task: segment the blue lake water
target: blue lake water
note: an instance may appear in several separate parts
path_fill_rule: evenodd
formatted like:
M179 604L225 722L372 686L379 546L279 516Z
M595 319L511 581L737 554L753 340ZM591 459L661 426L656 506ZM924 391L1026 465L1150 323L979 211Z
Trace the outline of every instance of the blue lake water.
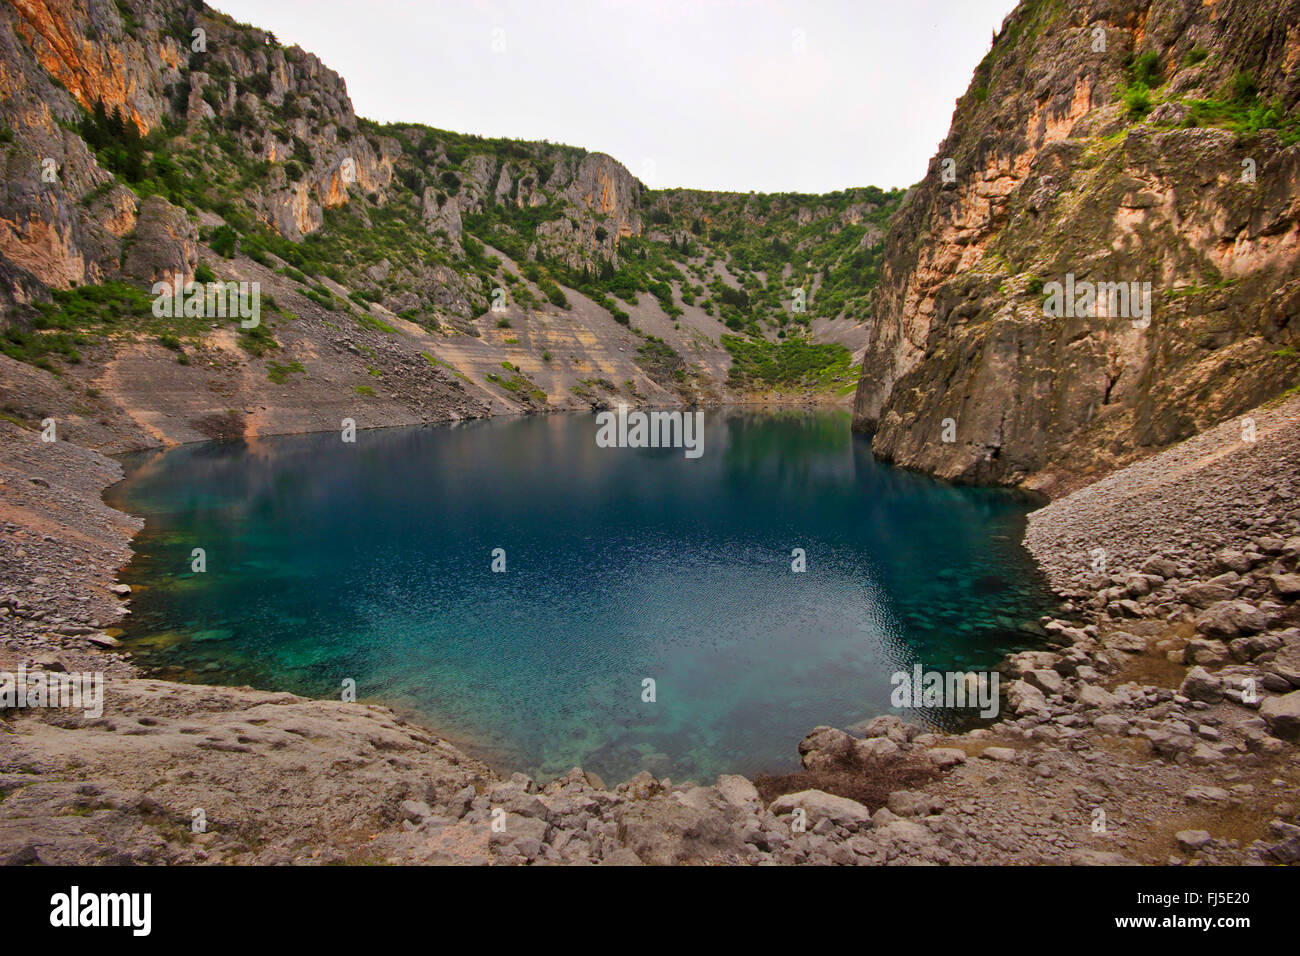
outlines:
M364 431L349 445L335 433L270 438L253 443L206 443L123 457L129 477L109 491L109 503L147 519L123 578L135 588L124 640L142 665L166 677L206 683L236 683L337 699L345 679L355 680L358 696L403 709L494 765L547 778L580 764L613 783L643 769L678 780L798 768L797 743L815 724L847 726L890 709L891 675L901 669L991 668L1009 651L1038 644L1037 618L1054 606L1044 581L1019 543L1029 505L1002 491L953 487L877 463L843 412L742 413L706 412L703 456L688 460L680 450L597 448L595 415L572 414ZM902 715L944 727L954 715L928 711ZM193 548L205 549L206 572L191 571ZM795 548L806 551L806 572L790 570ZM492 571L492 551L504 549L506 572ZM643 702L644 679L655 680L656 701Z

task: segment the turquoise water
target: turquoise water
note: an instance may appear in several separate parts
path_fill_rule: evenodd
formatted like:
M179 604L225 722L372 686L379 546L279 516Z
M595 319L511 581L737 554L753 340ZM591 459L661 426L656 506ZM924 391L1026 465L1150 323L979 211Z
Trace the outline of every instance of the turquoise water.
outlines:
M402 708L500 768L549 777L581 764L612 783L645 768L677 780L797 768L797 742L818 723L845 726L890 710L891 674L919 662L927 669L992 667L1008 651L1037 644L1037 616L1051 609L1050 595L1019 542L1028 506L1001 491L953 487L878 464L843 412L744 414L707 412L703 457L687 460L680 450L598 448L594 415L574 414L359 432L353 445L333 433L272 438L254 444L208 443L125 457L129 478L111 490L109 502L147 519L124 579L135 588L125 641L143 665L165 676L207 683L237 683L337 699L345 679L355 680L358 697ZM191 572L191 549L205 549L206 572ZM806 550L807 572L790 570L795 547ZM913 716L943 726L953 715L928 711ZM495 548L505 549L506 572L491 571ZM655 680L656 701L642 702L644 678Z

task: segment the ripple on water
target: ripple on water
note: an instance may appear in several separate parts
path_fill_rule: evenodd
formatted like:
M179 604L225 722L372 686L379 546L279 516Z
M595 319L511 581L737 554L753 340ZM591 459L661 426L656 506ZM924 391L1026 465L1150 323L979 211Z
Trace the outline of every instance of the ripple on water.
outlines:
M1036 618L1052 608L1051 595L1019 544L1026 506L1003 492L949 486L878 464L842 413L762 414L708 413L703 457L693 461L671 452L596 448L593 416L567 415L363 432L352 446L329 434L178 447L149 462L111 490L112 503L147 519L124 579L138 588L124 639L142 663L183 679L221 680L332 698L352 679L360 696L401 706L496 764L548 777L579 764L615 781L644 768L679 779L795 769L797 741L815 724L848 725L890 710L890 676L919 662L927 669L982 669L1039 640ZM208 571L191 573L190 553L204 547ZM506 549L507 572L490 571L492 549ZM793 548L806 550L807 572L791 572ZM952 714L912 714L937 726L951 726ZM641 701L645 679L655 680L656 702Z

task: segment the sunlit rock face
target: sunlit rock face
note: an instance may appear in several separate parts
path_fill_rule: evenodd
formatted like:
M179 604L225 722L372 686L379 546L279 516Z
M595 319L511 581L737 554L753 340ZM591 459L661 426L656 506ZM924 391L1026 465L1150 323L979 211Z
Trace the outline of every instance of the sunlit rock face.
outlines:
M1296 384L1297 369L1286 348L1295 344L1300 288L1296 194L1300 183L1300 149L1274 129L1252 133L1226 127L1251 104L1272 103L1293 114L1300 86L1289 67L1300 53L1294 28L1300 4L1202 3L1196 0L1117 3L1025 2L1009 17L954 112L951 131L891 225L855 407L855 427L872 433L880 457L957 480L1024 483L1050 491L1221 422ZM1151 283L1150 316L1102 305L1082 314L1057 315L1044 308L1052 284L1072 277L1083 283ZM1193 99L1225 104L1217 111L1196 108ZM1149 91L1146 105L1132 87L1143 80Z

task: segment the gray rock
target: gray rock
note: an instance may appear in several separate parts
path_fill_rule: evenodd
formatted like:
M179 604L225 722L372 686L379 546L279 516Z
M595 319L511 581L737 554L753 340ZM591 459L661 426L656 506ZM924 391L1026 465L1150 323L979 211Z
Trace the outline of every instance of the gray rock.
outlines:
M1281 738L1288 740L1300 740L1300 691L1295 691L1285 695L1270 697L1261 704L1259 712L1271 732Z
M797 808L803 808L810 826L825 818L837 825L855 829L870 823L871 812L861 803L814 789L781 796L770 804L771 811L778 816L787 814Z
M726 802L736 807L749 808L757 805L760 800L759 794L753 783L743 776L737 775L720 775L716 785L718 791Z
M1227 663L1231 658L1230 648L1222 640L1201 638L1195 638L1188 642L1183 655L1184 662L1193 665L1201 664L1220 665Z
M1017 751L1011 748L992 746L984 749L980 754L981 757L995 761L1002 762L1015 762L1017 755Z
M1300 595L1300 574L1273 574L1270 579L1273 586L1279 595L1285 598L1294 598Z
M1175 833L1175 839L1180 848L1189 853L1195 852L1201 849L1211 841L1211 835L1205 830L1184 830Z
M929 749L926 753L927 758L940 769L946 769L966 762L967 756L964 751L956 748L940 748Z
M1229 792L1223 788L1207 785L1195 785L1184 794L1184 800L1188 803L1194 805L1201 805L1205 804L1216 805L1226 802L1230 797Z
M1078 701L1086 708L1112 709L1118 705L1119 699L1113 694L1095 685L1088 684L1081 687L1078 696Z
M890 811L900 817L910 817L927 815L930 809L930 801L927 796L913 791L900 790L889 794L886 804Z
M1195 625L1197 630L1211 638L1222 639L1231 639L1243 634L1247 635L1257 633L1265 629L1268 623L1268 617L1252 604L1239 600L1217 602L1209 607L1196 618Z
M1107 635L1104 641L1105 645L1109 648L1129 653L1142 653L1147 649L1148 643L1145 638L1123 631L1117 631Z
M1195 666L1188 672L1179 688L1179 692L1190 699L1204 701L1210 703L1216 703L1222 700L1224 695L1223 690L1224 686L1222 679L1209 674L1203 667Z
M1011 684L1007 692L1008 703L1015 714L1022 715L1028 713L1043 712L1047 710L1047 703L1044 694L1036 687L1028 683L1023 678Z
M1024 675L1023 680L1030 685L1039 689L1046 695L1050 696L1062 693L1065 687L1065 683L1062 677L1055 670L1041 669L1027 671Z

